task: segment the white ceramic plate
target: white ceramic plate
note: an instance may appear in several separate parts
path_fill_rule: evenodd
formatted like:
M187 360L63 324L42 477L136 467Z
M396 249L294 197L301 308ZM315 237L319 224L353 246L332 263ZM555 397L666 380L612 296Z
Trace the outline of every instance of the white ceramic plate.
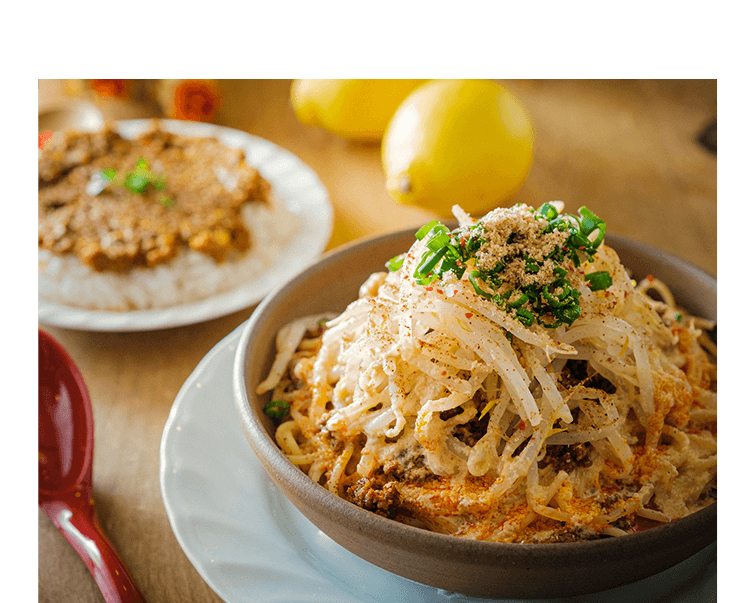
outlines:
M387 600L420 603L489 601L446 592L412 582L365 562L331 540L296 510L266 475L245 438L235 411L232 388L232 369L241 326L225 338L200 363L177 395L164 430L160 450L160 480L163 500L173 530L186 555L213 590L228 603L312 602L323 603L379 603ZM683 603L716 600L716 545L712 545L679 565L651 578L603 593L566 599L567 603L623 602L627 601Z
M210 124L172 120L160 120L161 127L170 132L193 137L215 137L228 146L243 149L248 163L257 169L271 184L276 196L286 209L299 218L299 229L291 241L284 246L271 265L238 288L192 303L159 309L122 312L92 311L39 300L38 319L43 324L74 329L97 331L134 331L166 328L201 322L241 310L258 302L275 286L286 281L316 260L328 244L333 226L333 212L327 191L313 170L290 152L266 140L238 130ZM118 122L117 129L124 137L135 137L148 127L150 120L128 120Z

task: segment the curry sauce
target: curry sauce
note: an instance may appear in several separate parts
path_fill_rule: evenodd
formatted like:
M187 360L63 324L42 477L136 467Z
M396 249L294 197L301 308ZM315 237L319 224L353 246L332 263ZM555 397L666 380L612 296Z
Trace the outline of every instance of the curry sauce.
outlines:
M123 138L110 126L96 133L70 131L54 136L39 155L39 247L57 254L73 254L93 270L125 273L138 266L151 267L167 262L184 250L191 249L208 255L221 263L251 248L251 236L240 215L246 203L269 203L270 185L246 160L243 150L228 147L215 138L190 138L160 130L156 121L147 132L132 140Z

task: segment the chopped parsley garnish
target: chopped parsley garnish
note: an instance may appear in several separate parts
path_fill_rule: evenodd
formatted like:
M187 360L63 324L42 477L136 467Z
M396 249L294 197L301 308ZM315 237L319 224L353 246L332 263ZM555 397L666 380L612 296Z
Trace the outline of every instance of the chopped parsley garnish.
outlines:
M153 173L145 159L141 158L137 160L135 169L120 175L114 168L105 168L100 173L101 177L107 181L125 188L134 194L143 194L150 188L157 191L161 191L165 190L167 181L166 176L159 176ZM174 205L174 201L166 197L162 197L159 202L166 207L170 207Z
M547 328L557 328L563 324L570 325L582 314L579 302L580 292L571 284L569 272L563 265L578 267L591 260L604 239L606 223L585 207L580 208L579 215L560 214L554 204L546 203L537 210L527 208L529 215L519 205L513 210L525 230L513 231L496 240L505 224L487 222L489 215L467 228L451 230L438 221L429 222L415 233L417 240L426 240L426 248L413 275L418 285L429 285L451 272L460 280L468 270L468 279L477 294L489 300L527 326L537 323ZM608 271L597 271L583 276L591 291L606 290L613 282ZM403 258L396 257L385 265L391 270L399 270ZM530 254L523 241L539 246Z

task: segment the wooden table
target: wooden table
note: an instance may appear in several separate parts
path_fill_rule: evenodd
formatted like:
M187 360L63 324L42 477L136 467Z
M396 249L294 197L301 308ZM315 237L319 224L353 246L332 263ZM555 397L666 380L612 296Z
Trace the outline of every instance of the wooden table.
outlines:
M522 81L504 82L523 100L534 118L537 140L535 160L525 185L513 200L536 206L553 198L565 201L569 210L585 205L607 220L609 232L659 247L716 275L717 249L717 158L696 141L701 130L717 116L716 81ZM148 602L217 602L221 600L203 581L180 547L170 527L162 501L159 483L159 447L164 425L177 392L201 359L213 346L251 315L253 307L209 322L155 332L125 333L95 333L46 328L63 344L80 367L90 391L94 409L95 437L94 487L100 521ZM317 172L330 194L335 211L335 226L329 249L363 236L419 225L435 217L427 211L397 205L386 195L378 145L351 144L322 130L300 125L289 105L289 80L257 81L222 81L226 95L219 123L263 137L295 153ZM39 601L54 603L103 601L83 563L40 510L39 517ZM40 82L40 104L49 103L60 90L55 82ZM112 116L124 115L118 105Z

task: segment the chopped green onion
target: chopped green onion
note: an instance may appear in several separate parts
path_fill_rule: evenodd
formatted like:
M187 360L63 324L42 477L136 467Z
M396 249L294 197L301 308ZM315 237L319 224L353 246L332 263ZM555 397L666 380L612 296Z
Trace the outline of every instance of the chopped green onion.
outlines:
M561 326L564 322L559 318L552 322L547 322L540 319L539 322L546 328L552 329ZM555 318L554 315L553 318Z
M105 169L101 171L101 175L104 179L109 181L111 182L113 181L116 174L116 170L112 168L105 168Z
M524 308L520 308L516 310L516 315L524 326L531 326L535 319L534 315L529 311Z
M272 400L265 405L264 410L265 414L271 418L280 419L284 417L288 414L290 407L289 403L283 400Z
M387 261L385 265L389 271L394 272L400 269L404 262L404 256L400 255L401 256L396 256Z
M557 218L559 214L557 210L551 203L545 203L539 208L538 213L544 218L549 221L551 221Z
M524 293L519 291L515 291L520 294L518 298L513 301L508 301L507 306L512 308L516 308L520 307L529 301L529 296Z
M167 197L162 197L159 201L160 204L165 207L173 207L175 204L174 200L171 199Z
M492 299L492 295L481 288L475 279L480 276L480 272L476 270L471 272L469 276L469 280L474 288L476 293L481 296L488 299Z
M606 229L606 222L585 207L582 207L578 210L582 217L581 224L583 233L586 238L595 231L598 230L597 236L595 240L590 242L595 250L604 240Z
M443 232L439 232L428 241L427 245L428 249L433 251L437 251L447 246L450 242L450 236Z
M433 254L428 252L423 255L421 262L414 274L415 278L428 276L437 265L445 254L448 252L445 248Z
M545 232L551 232L556 229L559 230L569 230L569 222L565 219L561 217L557 217L549 222Z
M564 261L577 268L587 261L592 260L606 233L606 223L584 206L577 215L561 214L553 204L545 203L538 210L528 209L535 218L548 222L540 232L545 235L555 230L565 233L567 239L542 258L536 259L525 253L510 252L507 256L497 258L490 268L471 267L483 245L485 229L481 219L470 226L451 231L439 221L433 221L423 226L414 235L419 240L425 240L426 249L413 276L418 285L430 285L450 272L458 279L463 278L468 267L470 271L468 279L477 295L490 300L501 309L510 312L526 327L537 321L546 328L556 328L564 324L571 324L582 314L579 303L580 293L570 282L568 269L562 265ZM507 287L507 268L519 260L524 260L526 274L534 275L540 272L543 264L552 263L553 282L543 284L532 282L515 289ZM605 271L585 276L589 286L593 290L605 289L611 285L611 276ZM385 264L390 270L398 269L404 263L396 258ZM513 244L518 236L512 232L505 242Z
M167 180L166 176L156 176L149 168L147 161L140 157L136 162L136 167L134 170L127 172L122 176L117 179L117 170L110 168L105 168L100 173L103 179L114 183L116 178L117 184L127 189L134 194L143 194L150 184L156 191L162 191L166 190Z
M584 277L592 291L604 290L612 285L612 277L608 271L597 271L585 275Z
M565 280L561 282L555 281L555 288L554 292L549 292L549 285L545 285L542 289L542 294L544 298L552 307L557 308L568 304L568 301L571 295L571 289ZM561 290L559 294L557 290Z
M558 314L558 318L567 324L570 325L581 316L581 311L580 306L576 305L563 308Z
M525 268L527 273L534 274L538 273L541 267L537 261L527 255L525 258L526 264Z
M439 277L436 275L432 275L425 277L421 278L417 278L415 281L418 285L422 286L426 286L431 284L435 282Z
M437 221L432 221L427 224L423 226L416 232L415 237L416 239L421 240L433 229L433 227L441 223Z
M125 182L125 187L135 194L142 194L149 183L149 178L145 175L135 172L131 172L126 175Z

